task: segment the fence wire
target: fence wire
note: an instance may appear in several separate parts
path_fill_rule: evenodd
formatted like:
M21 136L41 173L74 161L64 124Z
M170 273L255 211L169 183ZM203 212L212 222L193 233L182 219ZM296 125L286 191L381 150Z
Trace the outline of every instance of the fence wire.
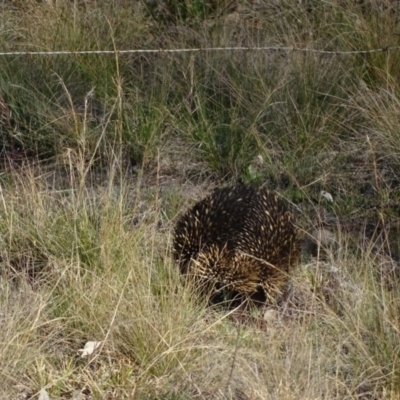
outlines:
M338 55L370 54L375 53L396 51L400 49L400 46L388 46L379 48L359 50L338 51L334 50L324 50L309 48L302 48L290 46L283 47L279 46L268 46L264 47L222 47L198 48L162 49L164 48L154 49L141 49L119 50L91 50L73 51L69 50L57 51L20 51L0 52L0 56L4 57L15 56L30 56L28 57L41 56L68 55L99 55L103 54L108 55L121 55L130 54L153 53L165 54L182 53L212 52L225 51L254 51L287 52L300 52L321 54Z

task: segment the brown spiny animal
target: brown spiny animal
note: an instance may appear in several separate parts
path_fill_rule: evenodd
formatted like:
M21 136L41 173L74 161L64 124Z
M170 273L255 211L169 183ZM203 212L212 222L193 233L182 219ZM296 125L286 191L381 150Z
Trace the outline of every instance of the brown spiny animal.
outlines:
M262 300L275 301L280 294L287 281L290 269L297 263L299 256L299 249L296 238L296 229L293 223L293 217L283 201L277 198L276 195L266 190L247 185L239 185L229 188L217 189L210 195L196 204L178 220L175 229L173 248L174 258L178 263L182 273L194 276L199 282L212 284L216 290L252 296L258 293L263 295Z

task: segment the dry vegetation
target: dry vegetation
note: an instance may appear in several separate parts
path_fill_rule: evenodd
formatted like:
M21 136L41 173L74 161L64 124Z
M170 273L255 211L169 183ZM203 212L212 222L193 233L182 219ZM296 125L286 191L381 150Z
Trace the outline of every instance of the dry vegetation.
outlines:
M3 148L0 181L0 399L22 398L87 399L185 400L190 399L400 399L399 181L400 165L400 49L379 52L346 55L291 51L235 51L169 54L0 56L0 130ZM335 51L363 50L400 45L400 6L397 1L184 1L32 1L4 0L0 2L0 39L2 51L29 51L246 46L286 46ZM306 239L301 264L292 278L289 293L278 307L243 315L219 307L209 309L191 286L183 281L171 259L171 231L179 213L214 187L239 180L259 183L279 192L293 204ZM89 358L77 354L89 340L102 342ZM320 195L321 189L333 195L333 203Z

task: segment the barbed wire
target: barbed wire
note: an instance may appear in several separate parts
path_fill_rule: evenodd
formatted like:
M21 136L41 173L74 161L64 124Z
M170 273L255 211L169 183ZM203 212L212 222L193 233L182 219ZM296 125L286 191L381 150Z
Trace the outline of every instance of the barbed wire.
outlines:
M400 50L400 46L389 46L378 48L363 50L347 50L349 51L322 50L310 48L302 48L291 46L282 47L280 46L267 46L265 47L218 47L167 49L160 48L158 49L141 49L119 50L92 50L72 51L68 50L60 51L14 51L0 52L0 57L15 56L30 56L28 57L39 56L68 55L98 55L105 54L122 55L129 54L152 53L166 54L171 53L190 53L203 52L226 51L258 51L291 52L304 52L321 54L340 55L368 54L372 53L387 52L398 50Z

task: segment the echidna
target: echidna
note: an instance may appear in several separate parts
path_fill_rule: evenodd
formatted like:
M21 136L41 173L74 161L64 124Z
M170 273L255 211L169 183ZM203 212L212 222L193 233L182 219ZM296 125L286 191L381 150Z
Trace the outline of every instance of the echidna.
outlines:
M287 281L289 270L298 262L299 250L296 239L296 231L291 214L283 201L267 190L250 185L238 185L230 188L217 189L210 195L196 204L178 220L175 229L173 248L174 258L178 263L182 273L192 275L202 282L212 284L217 290L227 290L232 293L253 295L263 293L263 300L276 301Z

